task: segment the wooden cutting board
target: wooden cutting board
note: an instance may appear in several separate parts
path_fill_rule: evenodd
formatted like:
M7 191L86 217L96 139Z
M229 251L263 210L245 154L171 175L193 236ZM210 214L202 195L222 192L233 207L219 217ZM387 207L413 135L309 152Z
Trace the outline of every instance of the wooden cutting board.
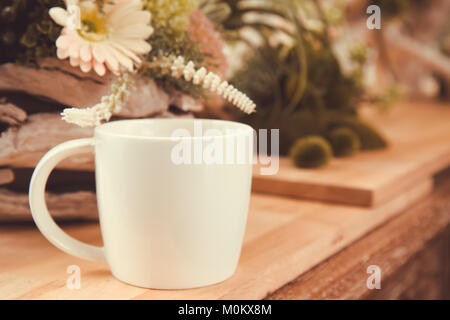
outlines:
M395 107L387 113L381 114L372 108L365 108L361 110L362 117L371 123L383 133L390 143L388 148L380 151L362 152L355 156L347 158L333 159L328 166L318 169L300 169L293 166L289 158L281 158L278 174L270 176L260 175L259 167L255 165L254 172L253 191L302 198L366 206L377 206L395 197L407 189L450 165L450 105L437 104L433 103L405 102Z
M187 290L151 290L130 286L115 279L110 273L107 265L78 259L64 253L52 246L38 231L35 226L6 225L0 226L0 299L261 299L340 250L422 198L432 190L432 180L426 180L397 197L375 208L339 205L286 198L268 195L253 194L242 253L235 275L222 283L202 288ZM97 245L102 244L98 224L77 225L62 227L78 239ZM81 269L81 289L72 291L65 286L69 276L66 272L69 265L78 265Z

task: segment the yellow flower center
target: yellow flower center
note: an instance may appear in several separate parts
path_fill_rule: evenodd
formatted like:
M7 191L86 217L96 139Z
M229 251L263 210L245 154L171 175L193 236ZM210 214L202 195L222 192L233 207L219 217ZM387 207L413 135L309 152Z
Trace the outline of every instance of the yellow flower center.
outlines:
M97 4L89 1L84 1L80 3L80 7L81 29L78 30L79 35L86 40L95 42L102 41L106 39L108 35L108 28L106 19L104 14L98 10Z

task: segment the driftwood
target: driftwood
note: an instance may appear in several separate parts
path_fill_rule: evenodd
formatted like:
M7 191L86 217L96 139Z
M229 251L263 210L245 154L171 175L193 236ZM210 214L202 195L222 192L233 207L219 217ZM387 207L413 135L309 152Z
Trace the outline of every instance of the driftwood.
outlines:
M11 127L0 136L0 166L23 167L35 167L40 158L51 148L64 141L93 136L93 128L82 128L65 122L61 120L60 115L54 114L39 113L30 116L27 122L19 127ZM59 167L77 170L93 169L93 160L92 155L80 155L66 160L61 163Z
M76 220L81 219L96 220L98 216L97 211L96 198L94 192L84 191L80 191L78 192L60 194L46 193L46 199L47 205L52 216L58 220ZM18 193L5 189L0 189L0 222L11 221L30 221L32 220L28 202L28 195L24 193Z
M77 68L72 68L67 62L51 58L43 60L36 68L25 67L12 64L0 65L0 186L0 221L32 221L29 209L27 189L32 170L47 151L58 144L68 140L93 136L94 128L82 128L62 121L60 113L64 107L88 107L98 103L103 95L109 92L111 83L115 77L111 74L101 78L92 72L85 74ZM60 163L57 168L68 170L51 176L47 190L47 204L52 215L58 220L97 219L97 210L93 179L90 175L94 169L93 153L70 158ZM201 111L203 107L201 103L191 97L175 91L168 93L163 90L151 79L133 75L135 87L125 107L111 120L127 118L159 118L192 117L192 111ZM73 179L74 175L85 177Z
M13 181L14 179L14 174L12 170L6 168L2 168L1 170L0 168L0 185L7 184Z
M0 188L0 222L9 221L31 221L32 219L29 209L28 196L26 192L32 169L45 152L56 144L69 139L78 138L92 135L92 129L83 129L66 123L60 120L59 115L53 114L36 114L30 116L29 122L19 128L10 128L0 139L0 161L9 163L11 167L18 166L29 167L29 169L17 168L12 169L6 168L0 169L0 185L12 183L5 188ZM71 169L73 171L55 171L56 175L52 175L47 186L51 191L46 193L48 207L52 215L59 220L97 219L97 210L95 193L87 190L95 188L93 178L80 170L93 170L93 160L92 155L80 155L69 159L59 167ZM189 114L177 115L167 111L157 115L158 118L193 117ZM81 191L61 193L64 189L73 187L73 183ZM14 172L18 173L14 180ZM12 152L7 155L8 150Z
M78 68L74 68L66 61L61 61L55 58L48 58L41 61L39 65L34 68L21 66L11 63L0 65L0 91L9 92L20 92L54 101L64 106L84 108L94 105L100 101L101 97L109 92L111 83L116 77L110 73L101 78L93 72L84 73ZM202 109L200 102L178 93L168 94L149 78L137 75L133 75L135 87L126 105L116 116L132 118L147 117L168 110L171 104L184 111L198 111Z
M0 101L0 123L2 122L7 124L10 125L18 125L22 123L27 119L27 115L26 112L13 104Z
M39 113L38 114L30 115L28 121L20 127L11 127L0 135L0 166L7 166L21 168L34 168L42 156L49 150L56 145L69 140L89 137L93 136L93 128L81 128L75 125L62 121L59 114ZM69 158L58 164L58 168L77 170L93 170L94 162L92 153ZM190 114L176 115L168 111L166 111L154 116L157 118L192 117Z

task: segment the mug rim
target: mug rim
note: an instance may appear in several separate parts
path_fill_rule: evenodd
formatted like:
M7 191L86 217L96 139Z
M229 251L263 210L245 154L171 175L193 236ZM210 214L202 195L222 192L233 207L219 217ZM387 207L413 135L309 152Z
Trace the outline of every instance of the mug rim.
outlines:
M222 137L231 137L244 135L243 131L247 131L253 133L253 128L247 124L235 121L218 119L194 118L146 118L144 119L129 119L117 120L105 123L98 126L94 129L95 136L100 135L133 139L156 140L190 139L202 139L209 138L207 139ZM112 129L115 127L122 126L126 124L141 122L139 123L148 122L176 122L176 121L184 123L193 123L196 121L200 121L203 123L219 123L229 125L229 129L233 129L237 131L234 133L226 133L219 135L209 135L181 137L174 137L169 135L151 136L119 132Z

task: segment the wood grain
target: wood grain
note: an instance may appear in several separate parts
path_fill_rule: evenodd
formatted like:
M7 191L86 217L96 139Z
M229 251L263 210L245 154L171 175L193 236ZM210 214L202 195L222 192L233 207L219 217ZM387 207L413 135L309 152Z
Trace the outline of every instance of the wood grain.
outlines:
M14 179L14 175L13 171L7 168L0 168L0 185L7 184L13 181Z
M27 122L19 127L10 127L0 135L0 166L8 166L16 168L34 168L46 152L60 143L73 139L85 138L93 136L94 128L87 127L83 128L66 122L61 120L60 114L54 113L38 113L29 116ZM94 159L93 154L78 155L64 160L56 167L78 171L94 171ZM175 117L179 118L193 117L188 114L176 115L168 111L156 115L152 118L171 118Z
M54 113L38 113L29 116L28 121L20 127L11 127L0 135L0 165L4 166L19 167L35 167L40 159L48 150L57 145L68 140L75 139L84 138L93 136L93 128L82 128L61 120L61 115ZM92 169L94 160L92 154L85 154L70 158L61 162L58 167L75 170L87 170Z
M96 196L95 193L88 191L74 191L76 192L56 193L46 192L46 202L50 212L57 221L84 220L97 220L98 216ZM29 204L28 194L14 192L4 188L0 188L0 222L8 222L12 221L17 222L28 221L32 220Z
M0 226L0 299L207 299L261 299L326 259L430 193L433 185L429 179L400 195L400 196L374 209L289 199L253 193L243 249L237 271L233 277L219 284L191 290L149 290L124 284L112 277L106 265L78 259L61 252L50 244L34 227L12 226ZM75 237L93 244L101 244L101 238L97 223L63 228ZM68 290L65 285L67 277L66 268L74 264L80 266L82 274L81 290Z
M364 238L288 284L265 298L269 299L396 299L400 298L433 299L449 298L448 268L450 263L448 254L450 213L450 173L444 183L437 186L436 191L431 195L372 232ZM381 290L367 290L366 281L369 276L366 271L369 265L378 265L381 269Z
M102 77L98 76L94 71L83 73L80 69L71 67L68 61L64 61L54 58L46 58L39 61L38 66L31 68L12 63L8 63L0 65L0 91L7 92L20 92L37 97L41 97L51 101L56 102L62 106L68 106L82 108L93 106L100 101L101 97L110 92L110 86L115 77L111 72ZM199 101L178 92L166 92L150 78L137 75L132 75L135 89L125 105L116 115L128 118L135 118L148 117L168 110L171 105L185 111L201 111L203 107Z
M385 280L383 284L382 290L372 290L369 295L365 294L362 298L372 300L450 300L450 272L449 268L450 264L449 246L450 242L450 227L447 227L446 231L439 233L431 240L421 247L418 252L403 265L393 265L393 272Z
M280 168L278 174L270 176L259 175L259 167L255 168L253 190L259 192L303 198L366 206L377 206L391 199L418 182L447 167L450 163L450 106L427 103L415 103L409 102L398 105L389 114L378 114L374 109L364 108L361 115L371 121L387 138L390 143L389 147L385 150L361 153L351 158L333 159L329 165L320 169L299 169L294 167L288 159L284 158L280 159Z
M7 103L1 99L0 100L0 123L5 123L9 125L18 125L22 123L27 119L27 115L26 112L18 107L11 103Z

